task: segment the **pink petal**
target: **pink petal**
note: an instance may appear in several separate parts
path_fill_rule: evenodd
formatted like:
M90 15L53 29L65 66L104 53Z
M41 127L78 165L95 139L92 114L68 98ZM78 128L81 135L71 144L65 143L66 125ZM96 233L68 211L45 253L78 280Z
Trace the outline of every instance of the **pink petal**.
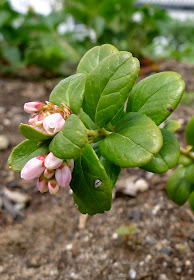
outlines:
M48 191L48 185L44 178L43 177L39 177L37 183L37 187L40 192L43 193Z
M50 194L54 195L58 193L59 189L59 185L58 187L56 180L50 180L48 183L48 187Z
M65 121L63 117L62 117L60 113L55 113L53 114L52 114L44 118L43 122L43 126L46 131L49 135L53 135L60 131L63 127L65 125Z
M57 182L60 187L68 187L70 183L72 177L71 176L71 172L70 168L66 165L65 164L62 168L58 168L55 173L55 177Z
M36 157L34 158L33 158L27 162L21 171L21 178L23 178L25 180L31 180L37 177L41 177L40 176L43 172L45 168L44 165L44 160L41 158Z
M24 104L24 110L28 113L37 113L42 110L42 109L45 104L41 102L37 101L33 102L28 102Z
M53 153L51 152L46 156L45 160L44 165L45 163L45 167L51 170L56 169L62 165L63 161L64 160L56 157L55 157Z

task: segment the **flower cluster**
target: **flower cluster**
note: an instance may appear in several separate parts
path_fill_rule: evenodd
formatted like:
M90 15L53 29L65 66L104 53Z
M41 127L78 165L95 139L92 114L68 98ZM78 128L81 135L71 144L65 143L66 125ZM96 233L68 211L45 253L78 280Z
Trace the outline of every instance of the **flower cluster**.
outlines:
M34 114L28 121L29 125L38 130L42 132L51 136L55 135L58 132L62 129L65 124L65 121L71 113L71 109L63 103L61 104L62 108L50 102L46 101L46 104L45 104L41 102L38 101L34 102L29 102L24 104L24 110L28 113Z
M58 193L60 188L67 188L69 185L72 177L71 174L73 170L74 165L74 161L70 159L69 163L68 163L62 159L55 157L52 152L49 152L46 156L44 155L40 155L36 157L29 160L25 165L21 171L21 177L25 180L29 180L33 179L38 178L37 185L38 190L42 193L49 191L52 195L54 195Z

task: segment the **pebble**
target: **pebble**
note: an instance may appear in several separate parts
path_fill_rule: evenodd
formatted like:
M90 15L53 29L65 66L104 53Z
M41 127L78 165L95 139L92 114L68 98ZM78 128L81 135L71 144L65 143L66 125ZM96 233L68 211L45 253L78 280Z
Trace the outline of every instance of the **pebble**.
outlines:
M159 276L159 280L168 280L168 278L167 278L166 274L160 274Z
M71 244L67 244L66 246L66 250L70 251L71 249L72 251L73 245Z
M138 221L141 219L141 212L138 210L133 210L130 212L129 219L132 219Z
M182 268L181 267L177 267L176 269L176 273L181 273L182 272Z
M152 258L152 257L149 253L145 258L145 262L149 262Z
M153 215L157 215L158 211L161 209L161 205L158 204L153 208L152 213Z
M9 146L10 142L8 138L4 135L0 135L0 150L6 150Z
M138 179L137 181L137 176L130 176L132 177L120 178L117 182L116 187L116 191L128 195L135 197L136 197L138 192L146 192L144 191L148 190L149 186L148 182L144 179Z
M191 261L190 260L186 260L185 263L186 266L191 266Z
M133 269L131 268L129 271L129 275L130 279L136 279L137 272Z
M161 252L167 255L170 255L171 251L171 248L169 247L165 247L161 249Z
M118 234L117 233L113 233L112 238L114 240L118 239Z

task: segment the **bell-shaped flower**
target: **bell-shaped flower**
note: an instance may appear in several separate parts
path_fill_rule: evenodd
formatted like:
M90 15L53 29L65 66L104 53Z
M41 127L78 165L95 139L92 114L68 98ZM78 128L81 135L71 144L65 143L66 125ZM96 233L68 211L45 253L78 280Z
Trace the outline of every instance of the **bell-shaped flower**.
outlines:
M54 176L55 172L54 170L51 170L47 168L44 170L44 177L48 179L52 178Z
M57 182L60 187L68 187L70 183L72 177L71 176L71 169L65 164L64 164L59 168L57 169L55 173L55 177Z
M44 178L45 177L41 176L38 178L37 185L37 187L40 192L43 193L48 191L48 184Z
M52 135L54 135L62 129L65 124L65 120L64 119L60 113L55 113L53 114L52 114L44 118L43 122L43 126L47 134Z
M41 102L37 101L33 102L28 102L24 104L24 110L28 113L36 113L40 112L45 104Z
M53 153L51 152L46 156L44 164L46 168L50 169L51 170L56 169L62 165L63 161L64 160L56 157L55 157Z
M50 194L54 195L58 193L59 189L59 187L56 181L56 180L53 179L53 180L48 181L48 187Z
M43 172L45 168L44 165L44 161L45 157L42 155L39 156L34 158L33 158L27 162L21 171L21 178L23 178L25 180L31 180L40 176Z
M33 126L38 127L44 126L43 125L44 116L41 114L36 114L38 115L34 115L29 119L28 123Z

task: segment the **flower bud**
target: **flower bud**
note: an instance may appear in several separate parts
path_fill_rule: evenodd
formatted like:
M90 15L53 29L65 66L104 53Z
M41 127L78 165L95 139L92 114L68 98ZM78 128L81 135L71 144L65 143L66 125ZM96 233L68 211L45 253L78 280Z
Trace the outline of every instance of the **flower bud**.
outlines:
M54 170L51 170L47 168L44 170L44 177L48 179L52 178L54 176L55 172Z
M70 167L71 173L73 171L74 167L74 160L72 160L74 159L70 160Z
M42 114L38 114L33 116L29 119L28 123L33 126L40 127L43 125L44 116Z
M71 179L71 172L70 168L66 165L62 165L61 167L57 169L55 173L55 177L57 182L60 187L68 187L70 183Z
M37 185L38 190L42 193L49 191L48 190L48 184L44 178L43 176L42 176L38 178Z
M62 164L63 163L63 159L62 159L55 157L53 153L51 152L46 156L45 160L44 165L45 163L45 167L51 170L59 168Z
M52 114L44 118L43 122L43 126L47 134L48 133L49 135L53 135L55 134L61 130L65 124L65 120L64 119L61 115L60 113L56 113Z
M57 180L50 180L48 183L48 187L50 194L54 195L58 193L59 189L59 187L56 181Z
M41 102L37 101L35 102L28 102L24 104L24 110L28 113L36 113L40 112L45 104Z
M25 180L31 180L35 178L40 176L43 172L45 168L44 165L44 161L45 157L42 155L39 156L34 158L33 158L27 162L21 171L21 178L23 178Z

